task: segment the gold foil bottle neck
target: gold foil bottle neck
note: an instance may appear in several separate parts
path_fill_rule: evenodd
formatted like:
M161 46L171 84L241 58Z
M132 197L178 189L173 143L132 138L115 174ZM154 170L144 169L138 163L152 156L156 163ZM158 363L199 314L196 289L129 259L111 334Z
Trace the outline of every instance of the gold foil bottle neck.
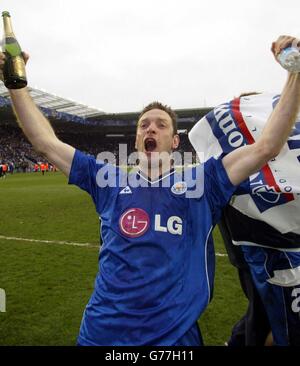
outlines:
M6 36L9 35L13 34L13 32L11 20L9 12L3 11L5 12L2 12L4 28L4 32Z

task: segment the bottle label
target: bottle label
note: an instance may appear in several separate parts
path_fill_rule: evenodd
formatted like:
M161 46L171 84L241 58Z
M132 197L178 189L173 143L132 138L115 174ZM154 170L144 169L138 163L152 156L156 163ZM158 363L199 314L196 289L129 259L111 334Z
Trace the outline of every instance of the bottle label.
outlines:
M22 56L17 56L12 58L13 69L15 74L16 74L21 78L22 78L26 79L26 75L25 66L24 60Z
M22 51L21 52L21 48L17 41L14 37L6 37L4 41L4 50L13 57L20 55Z

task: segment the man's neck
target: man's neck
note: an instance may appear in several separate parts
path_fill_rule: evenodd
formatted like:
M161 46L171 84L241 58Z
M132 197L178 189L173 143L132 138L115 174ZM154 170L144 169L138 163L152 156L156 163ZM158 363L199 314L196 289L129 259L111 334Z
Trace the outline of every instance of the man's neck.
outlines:
M149 181L154 181L163 176L168 174L170 171L174 169L174 168L173 164L164 164L157 167L152 167L150 166L146 167L142 165L140 165L138 166L139 170L143 173L143 175L147 177Z

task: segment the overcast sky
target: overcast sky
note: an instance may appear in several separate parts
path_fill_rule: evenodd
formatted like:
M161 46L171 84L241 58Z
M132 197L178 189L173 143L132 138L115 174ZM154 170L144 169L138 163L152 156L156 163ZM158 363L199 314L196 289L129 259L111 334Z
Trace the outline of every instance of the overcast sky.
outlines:
M108 0L1 0L1 10L10 10L14 30L21 47L31 55L27 69L29 85L108 112L137 111L153 100L158 100L175 108L214 106L230 99L243 91L261 91L280 92L287 74L274 60L270 51L271 43L281 34L300 36L300 0L251 0L247 1L227 0Z

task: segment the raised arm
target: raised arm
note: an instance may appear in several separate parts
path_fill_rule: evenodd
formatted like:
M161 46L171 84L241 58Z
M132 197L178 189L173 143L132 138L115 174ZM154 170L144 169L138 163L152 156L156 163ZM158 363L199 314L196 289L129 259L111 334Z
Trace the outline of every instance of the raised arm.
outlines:
M72 162L75 151L73 147L60 141L55 134L53 129L48 121L36 105L30 95L26 86L25 88L13 90L9 90L15 114L16 114L18 122L24 133L33 146L35 150L45 156L50 162L56 166L68 177L70 172ZM3 66L5 57L3 53L0 52L0 65L1 71ZM28 61L28 55L25 55L25 60Z
M277 156L287 140L291 130L295 123L297 115L300 109L300 73L289 74L279 101L269 118L265 126L259 139L254 144L241 147L227 155L223 159L223 164L232 183L237 185L254 173L260 170L268 161ZM287 36L280 36L277 41L272 44L272 51L276 59L281 50L285 48L293 42L295 38Z

